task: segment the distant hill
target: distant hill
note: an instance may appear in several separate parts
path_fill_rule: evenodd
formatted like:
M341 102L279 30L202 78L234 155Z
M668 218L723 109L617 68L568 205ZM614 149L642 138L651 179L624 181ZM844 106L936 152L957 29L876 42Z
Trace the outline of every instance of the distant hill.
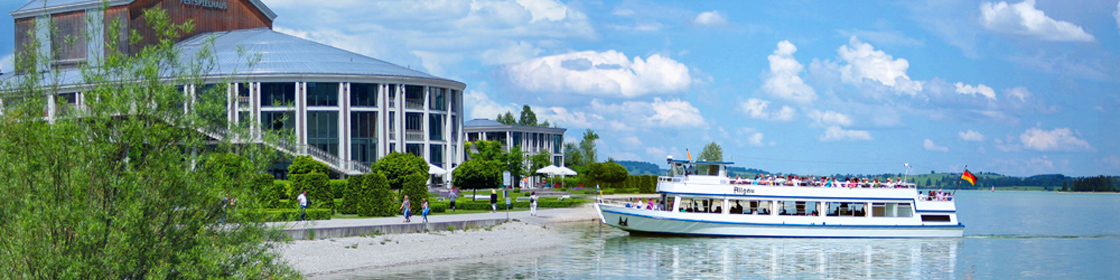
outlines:
M631 161L614 161L627 169L630 175L661 175L666 173L666 170L659 169L661 168L655 164L647 162Z

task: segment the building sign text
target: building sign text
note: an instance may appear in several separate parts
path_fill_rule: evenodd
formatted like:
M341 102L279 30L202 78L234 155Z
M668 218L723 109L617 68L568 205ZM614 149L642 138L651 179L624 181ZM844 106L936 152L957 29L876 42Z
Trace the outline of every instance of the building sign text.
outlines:
M223 10L227 9L228 3L224 0L180 0L181 4L192 6L196 6L204 8L219 9Z

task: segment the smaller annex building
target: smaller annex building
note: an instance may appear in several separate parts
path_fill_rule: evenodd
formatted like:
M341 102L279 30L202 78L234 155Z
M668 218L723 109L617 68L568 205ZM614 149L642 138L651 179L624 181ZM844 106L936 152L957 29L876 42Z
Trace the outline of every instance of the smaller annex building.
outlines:
M545 127L514 125L506 125L490 119L474 119L463 123L467 141L483 140L500 142L507 153L514 147L520 147L525 157L541 153L548 153L554 166L564 166L564 154L563 149L565 128ZM537 183L533 180L530 185Z
M295 135L297 143L286 143L290 148L280 150L295 155L308 155L327 164L338 175L368 174L370 164L392 152L407 152L422 157L430 164L449 170L463 162L463 92L466 84L272 30L275 14L259 0L33 0L11 13L15 23L15 50L35 50L48 59L30 69L20 69L0 75L0 81L17 78L26 71L55 70L60 87L47 102L46 118L66 113L67 108L82 108L84 100L81 65L96 65L106 55L105 41L116 41L127 48L118 51L133 54L154 42L143 16L143 10L158 7L168 11L171 22L178 24L193 20L196 28L177 43L183 60L188 61L204 52L214 59L214 69L204 75L204 85L183 85L184 94L192 96L225 82L226 117L229 124L258 122L260 129L287 130ZM134 29L147 39L131 43L126 35ZM287 165L282 163L274 167L273 175L284 179ZM109 26L114 20L126 28L112 35ZM256 55L256 61L250 64L245 54Z

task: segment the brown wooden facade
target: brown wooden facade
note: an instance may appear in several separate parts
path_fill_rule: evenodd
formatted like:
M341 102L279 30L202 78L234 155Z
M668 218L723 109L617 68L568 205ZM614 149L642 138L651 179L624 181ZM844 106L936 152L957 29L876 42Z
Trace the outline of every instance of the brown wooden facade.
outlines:
M273 20L248 0L205 0L205 2L223 4L225 8L194 4L200 1L168 0L135 0L131 4L109 7L105 12L103 20L103 30L104 42L116 41L123 51L132 54L139 52L142 48L156 42L155 32L149 27L143 11L153 8L160 8L166 10L171 22L177 24L191 22L194 26L193 30L175 39L182 40L202 33L257 28L272 28ZM88 59L88 19L86 10L50 14L54 31L51 36L50 41L53 54L52 65L62 68L76 67ZM36 16L15 19L15 53L22 53L29 43L36 39ZM136 31L143 38L136 44L129 44L128 36L130 29ZM111 23L117 19L122 29L116 34L111 34Z

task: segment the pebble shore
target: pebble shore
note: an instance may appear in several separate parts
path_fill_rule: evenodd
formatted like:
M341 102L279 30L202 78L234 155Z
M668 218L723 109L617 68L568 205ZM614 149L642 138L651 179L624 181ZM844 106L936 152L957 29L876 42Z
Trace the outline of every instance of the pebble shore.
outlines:
M307 276L320 276L353 271L392 267L401 267L445 261L504 256L562 248L576 236L556 229L551 225L558 223L591 221L597 216L592 206L588 205L559 214L535 219L531 222L513 221L491 227L463 230L422 233L380 235L319 240L302 240L280 245L278 250L287 262Z

